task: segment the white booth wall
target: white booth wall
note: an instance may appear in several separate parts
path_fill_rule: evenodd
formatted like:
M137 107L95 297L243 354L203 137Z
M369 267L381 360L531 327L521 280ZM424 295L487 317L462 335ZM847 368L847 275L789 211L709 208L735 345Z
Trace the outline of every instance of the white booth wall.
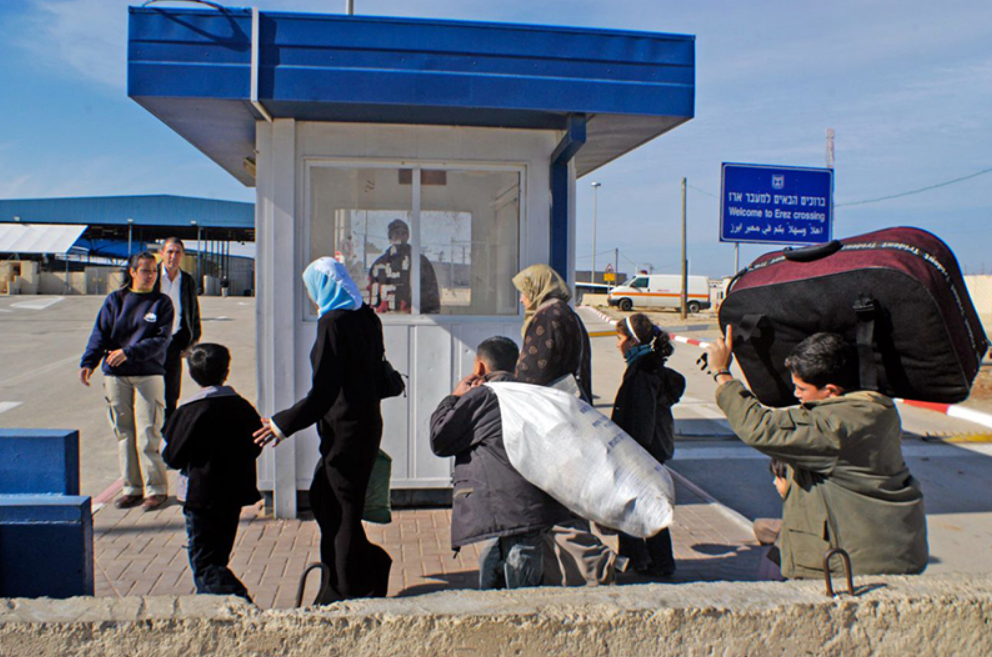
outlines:
M408 395L383 401L383 449L393 457L392 486L397 489L449 488L451 461L433 456L429 443L429 418L437 404L472 367L475 346L488 336L505 335L519 343L523 315L510 279L520 268L548 261L550 246L550 157L562 135L555 131L484 128L279 121L257 123L257 334L259 410L267 416L292 404L310 389L310 353L317 322L299 276L313 258L339 251L364 291L369 264L388 246L385 233L388 222L400 217L411 227L411 245L431 259L441 281L441 309L437 314L381 313L388 359L399 371L409 374ZM311 428L264 452L259 464L260 489L274 492L275 514L280 517L296 516L296 490L308 490L318 456L316 431ZM569 279L574 268L574 211L569 214ZM417 280L421 261L410 258L412 280ZM574 171L568 189L570 208L574 207ZM370 285L373 303L378 288ZM419 293L412 293L416 312ZM512 225L517 212L520 226Z

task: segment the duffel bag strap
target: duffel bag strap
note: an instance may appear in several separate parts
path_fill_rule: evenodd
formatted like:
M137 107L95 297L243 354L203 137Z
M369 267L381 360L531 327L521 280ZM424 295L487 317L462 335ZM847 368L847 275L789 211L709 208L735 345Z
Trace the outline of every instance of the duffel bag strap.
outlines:
M734 332L734 338L746 341L759 340L762 336L762 327L765 323L765 315L761 314L750 314L742 316L739 326Z
M859 377L861 389L877 391L877 377L873 347L875 323L878 308L878 304L874 299L861 295L853 307L857 318L856 335L857 348L859 361Z

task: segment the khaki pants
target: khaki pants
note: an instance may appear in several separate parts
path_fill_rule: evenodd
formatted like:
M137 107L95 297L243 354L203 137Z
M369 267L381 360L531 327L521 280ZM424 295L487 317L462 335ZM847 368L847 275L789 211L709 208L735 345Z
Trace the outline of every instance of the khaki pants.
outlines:
M615 583L615 569L616 553L605 544L592 531L588 521L577 518L571 521L554 526L545 533L544 582L549 585L572 586L594 586Z
M118 440L120 469L123 479L123 494L140 496L167 495L166 469L160 453L162 438L160 429L164 416L164 378L160 376L104 377L104 385L108 407L109 420Z

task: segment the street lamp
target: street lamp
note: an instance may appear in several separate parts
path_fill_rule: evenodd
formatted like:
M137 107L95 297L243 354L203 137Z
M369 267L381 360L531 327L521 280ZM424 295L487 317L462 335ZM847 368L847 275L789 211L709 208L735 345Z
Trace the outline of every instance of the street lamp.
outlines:
M197 277L196 275L197 289L199 290L202 284L201 267L201 237L200 228L196 220L191 220L190 223L196 230L197 234Z
M128 230L128 258L130 259L132 252L132 238L133 218L127 218Z
M592 262L591 283L595 284L596 266L595 267L596 251L597 216L598 208L598 188L601 187L601 183L597 182L592 182L591 185L594 192L594 213L593 222L592 245Z

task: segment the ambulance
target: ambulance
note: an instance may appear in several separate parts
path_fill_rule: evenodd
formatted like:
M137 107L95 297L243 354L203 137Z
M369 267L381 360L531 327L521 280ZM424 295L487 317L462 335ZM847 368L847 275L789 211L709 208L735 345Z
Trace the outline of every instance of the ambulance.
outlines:
M613 288L608 297L609 306L617 306L624 311L629 311L635 308L652 309L679 309L681 305L681 297L682 279L681 275L651 274L640 274ZM697 275L689 275L687 283L687 311L694 314L711 306L708 277Z

